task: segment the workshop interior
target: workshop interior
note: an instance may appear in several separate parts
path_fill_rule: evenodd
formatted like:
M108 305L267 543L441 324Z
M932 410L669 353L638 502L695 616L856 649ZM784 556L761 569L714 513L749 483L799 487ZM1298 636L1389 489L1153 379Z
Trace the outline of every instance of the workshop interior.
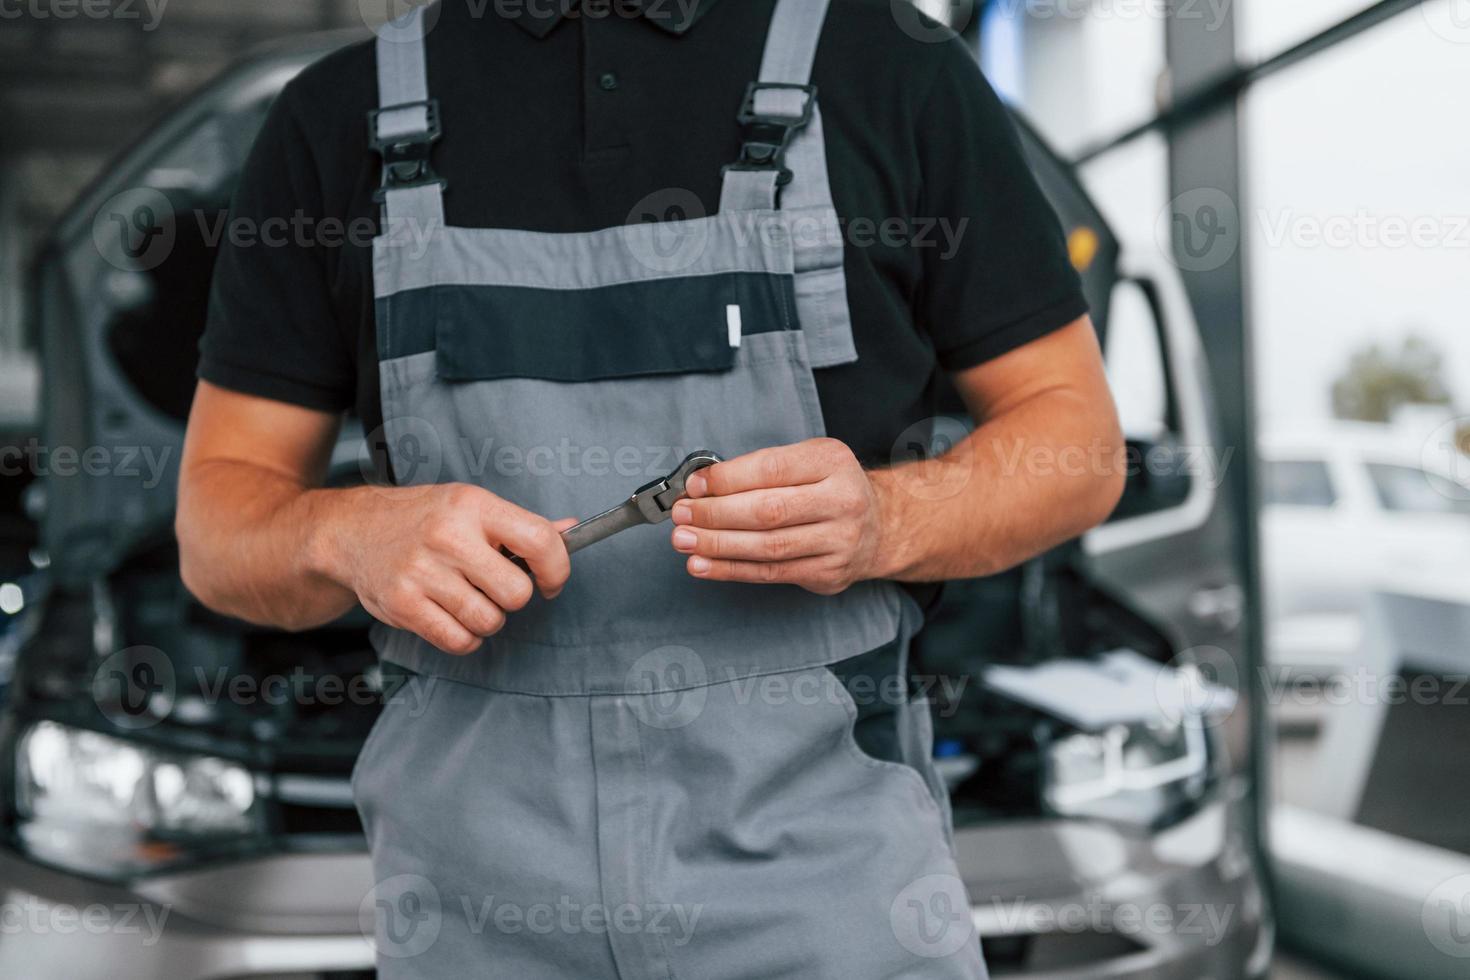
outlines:
M927 678L933 761L948 797L953 850L969 900L966 940L980 945L991 976L1049 980L1449 980L1470 977L1470 488L1470 126L1470 4L1456 0L837 0L886 4L904 31L937 41L958 34L1010 111L1027 164L1058 217L1097 330L1132 463L1117 510L1084 536L999 575L947 583L912 647ZM370 644L366 611L297 633L261 628L209 611L183 587L174 528L180 461L214 268L241 170L277 94L304 68L384 29L392 4L362 0L0 0L0 740L0 978L358 980L375 976L374 878L350 777L391 681ZM373 478L360 426L346 425L328 466L327 484L348 487ZM643 503L666 508L704 459L674 471ZM930 444L963 438L970 420L954 397Z

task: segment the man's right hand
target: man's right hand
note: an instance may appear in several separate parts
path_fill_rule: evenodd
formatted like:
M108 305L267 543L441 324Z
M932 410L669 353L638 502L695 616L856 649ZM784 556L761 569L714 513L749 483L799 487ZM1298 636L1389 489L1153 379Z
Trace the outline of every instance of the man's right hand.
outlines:
M559 593L569 575L569 557L557 531L576 522L553 523L471 485L321 489L340 423L339 416L230 391L201 381L194 400L182 460L176 525L183 581L200 601L223 614L289 630L309 629L337 619L359 602L384 623L413 632L448 653L469 654L528 602L537 586L548 598ZM502 547L526 560L531 577L501 552Z
M397 488L370 487L351 491L352 502L335 501L314 539L310 561L315 570L351 590L369 613L386 624L415 633L446 653L469 654L505 625L507 615L526 607L537 588L548 600L560 593L570 573L570 558L558 531L575 523L574 519L555 524L473 485L453 484L427 487ZM502 548L523 558L531 572L530 576L505 555Z

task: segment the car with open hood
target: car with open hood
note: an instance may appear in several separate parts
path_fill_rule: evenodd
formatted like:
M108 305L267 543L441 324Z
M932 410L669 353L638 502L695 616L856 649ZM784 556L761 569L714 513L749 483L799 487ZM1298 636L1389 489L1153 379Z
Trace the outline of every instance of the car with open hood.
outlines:
M172 530L179 459L216 248L228 229L229 199L252 140L277 92L304 66L351 39L316 36L258 51L185 103L116 161L55 227L38 266L36 326L42 345L42 446L75 450L38 480L44 591L31 605L0 715L0 876L11 902L39 912L43 924L0 939L0 975L32 977L121 975L184 978L346 978L372 975L372 875L348 777L386 686L368 641L366 613L295 635L215 616L183 589ZM1018 121L1035 172L1062 218L1103 339L1131 442L1126 497L1111 520L1082 539L1002 576L948 585L917 645L915 680L933 701L936 755L951 789L956 851L974 906L958 927L975 930L995 976L1045 978L1263 977L1272 935L1258 878L1248 701L1239 691L1241 592L1229 559L1233 520L1208 463L1219 438L1195 324L1176 271L1159 255L1126 255L1071 170ZM330 479L344 486L370 477L359 428L346 426ZM913 445L917 454L945 449L967 426L957 404ZM55 909L81 909L73 929L59 929Z

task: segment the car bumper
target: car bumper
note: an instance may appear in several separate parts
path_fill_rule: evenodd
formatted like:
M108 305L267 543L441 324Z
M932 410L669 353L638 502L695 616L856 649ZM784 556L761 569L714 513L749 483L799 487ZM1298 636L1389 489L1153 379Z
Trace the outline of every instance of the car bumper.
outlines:
M955 844L973 905L972 916L996 976L1048 980L1190 980L1263 976L1271 951L1271 932L1254 872L1229 810L1223 802L1160 834L1132 836L1109 826L1069 821L1037 821L959 830ZM133 888L108 885L35 864L11 852L0 851L0 976L164 976L181 980L330 980L371 976L373 950L358 928L358 907L373 885L368 858L360 854L277 856L147 880Z
M1076 821L1037 821L959 830L955 845L973 906L973 918L994 977L1024 977L1030 980L1198 980L1202 977L1235 978L1264 976L1269 964L1274 936L1253 865L1231 806L1219 801L1175 827L1156 834L1135 834L1107 825Z
M374 962L371 946L358 930L356 909L371 886L370 866L365 854L303 855L266 858L149 880L132 889L109 885L35 864L12 852L0 851L0 977L166 977L182 980L242 980L268 977L272 980L316 980L368 976Z

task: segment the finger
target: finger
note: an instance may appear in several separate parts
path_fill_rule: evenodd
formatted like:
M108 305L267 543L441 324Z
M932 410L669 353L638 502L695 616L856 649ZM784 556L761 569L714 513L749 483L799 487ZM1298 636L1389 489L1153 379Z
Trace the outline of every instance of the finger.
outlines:
M764 530L813 523L828 517L831 508L825 504L821 496L806 487L783 487L771 489L750 491L729 496L679 500L675 505L672 516L675 524L703 528L741 530Z
M546 595L554 595L561 590L570 574L570 558L558 531L549 521L497 497L485 510L484 524L487 535L497 544L506 548L525 561L538 588Z
M445 568L443 576L437 576L425 590L427 598L452 617L464 629L479 638L491 636L503 628L506 618L504 610L491 598L461 575ZM529 579L524 590L529 593ZM515 570L523 580L527 577ZM501 558L502 562L509 565L508 560Z
M837 447L845 448L835 440L819 439L797 444L763 449L701 470L687 478L686 487L691 497L724 496L756 489L796 486L818 482L830 474L837 464Z
M673 533L674 548L682 553L702 556L706 558L764 562L781 562L834 553L832 527L825 524L810 524L797 527L769 531L717 530L695 527L678 527Z
M760 562L705 558L700 556L691 556L686 564L689 573L699 579L759 584L797 584L818 579L822 568L820 558L807 558L781 562Z
M425 599L415 610L413 614L397 625L414 633L444 653L460 656L471 654L483 646L483 638L466 629L453 615L431 600Z
M490 549L486 554L460 570L470 585L503 611L514 612L524 608L531 600L535 592L534 582L526 570L511 558Z
M579 518L565 518L553 522L554 529L560 534L564 534L566 531L580 523ZM551 591L543 591L543 595L547 600L556 598L564 589L564 585Z

